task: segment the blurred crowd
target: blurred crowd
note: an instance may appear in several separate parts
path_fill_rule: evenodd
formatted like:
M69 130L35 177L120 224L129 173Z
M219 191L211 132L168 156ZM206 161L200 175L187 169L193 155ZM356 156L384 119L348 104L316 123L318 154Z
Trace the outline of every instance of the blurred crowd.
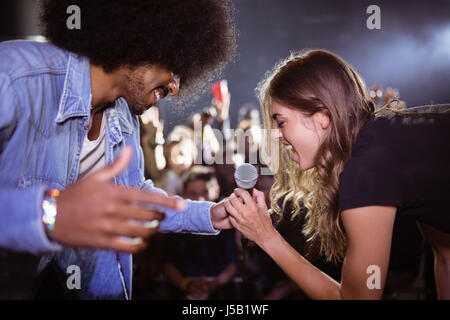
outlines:
M197 300L220 299L308 299L271 259L256 245L250 241L243 246L239 232L233 229L221 231L218 236L206 236L186 234L159 234L151 239L148 248L134 256L133 299L186 299ZM227 90L219 98L213 98L210 106L193 114L184 124L176 125L168 135L164 136L164 121L160 118L159 107L154 105L141 116L141 143L144 154L146 178L152 179L156 186L162 188L169 194L193 200L204 200L217 202L229 196L237 186L234 179L235 168L242 163L251 161L259 171L267 166L258 158L262 140L261 131L261 114L254 105L243 105L238 112L238 123L235 131L231 130L229 115L231 96ZM397 218L392 246L390 265L385 291L384 299L423 299L434 298L432 252L424 243L415 224ZM319 253L317 244L306 241L301 231L304 223L306 207L303 212L292 220L288 211L277 225L278 231L293 247L318 268L340 282L340 263L327 262ZM375 85L368 91L377 109L394 99L405 106L405 102L401 101L398 90ZM265 193L268 207L270 208L269 192L273 182L273 175L260 175L256 187ZM243 141L243 148L239 147L239 141Z

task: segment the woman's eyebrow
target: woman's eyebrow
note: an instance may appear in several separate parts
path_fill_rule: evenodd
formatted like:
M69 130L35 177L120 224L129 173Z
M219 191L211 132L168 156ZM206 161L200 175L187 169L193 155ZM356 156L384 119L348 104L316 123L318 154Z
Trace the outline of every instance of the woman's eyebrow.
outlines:
M274 113L272 116L273 119L276 120L278 120L275 118L278 118L276 117L281 115L278 113Z

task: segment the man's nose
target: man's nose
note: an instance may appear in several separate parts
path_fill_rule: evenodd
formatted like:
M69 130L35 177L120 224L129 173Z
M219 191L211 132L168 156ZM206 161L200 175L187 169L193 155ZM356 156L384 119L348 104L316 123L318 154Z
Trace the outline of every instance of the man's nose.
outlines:
M178 94L179 90L179 86L176 81L171 81L168 86L168 94L172 96L176 96Z

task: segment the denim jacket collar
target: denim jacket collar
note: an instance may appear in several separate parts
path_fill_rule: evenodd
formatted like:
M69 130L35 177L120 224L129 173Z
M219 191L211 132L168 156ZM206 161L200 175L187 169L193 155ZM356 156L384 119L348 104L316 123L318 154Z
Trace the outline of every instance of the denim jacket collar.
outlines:
M88 58L71 53L70 52L68 60L66 76L64 82L63 92L60 100L56 122L61 123L72 117L81 117L85 116L90 117L91 103L92 99L91 88L90 65ZM122 138L122 132L132 134L133 127L126 115L129 110L126 102L122 97L115 101L112 107L107 109L107 123L113 136L113 143L119 142ZM123 109L118 112L117 108Z
M115 101L113 106L105 110L106 114L106 118L107 124L109 128L109 137L112 145L116 145L118 143L122 140L122 132L131 135L133 132L133 128L126 116L126 115L130 113L128 106L124 98L120 98Z
M56 123L61 123L71 117L82 116L89 116L90 114L92 94L91 96L90 71L89 59L70 53L68 59L66 76L64 82L63 92L60 101L58 109L58 114L56 118Z

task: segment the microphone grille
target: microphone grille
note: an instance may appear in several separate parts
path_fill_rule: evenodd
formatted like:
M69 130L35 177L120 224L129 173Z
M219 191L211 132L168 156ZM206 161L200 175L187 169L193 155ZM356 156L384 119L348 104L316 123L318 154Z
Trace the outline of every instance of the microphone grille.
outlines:
M236 168L234 176L236 181L237 186L241 188L246 190L251 189L255 186L258 178L258 173L256 168L252 165L247 163L243 163Z

